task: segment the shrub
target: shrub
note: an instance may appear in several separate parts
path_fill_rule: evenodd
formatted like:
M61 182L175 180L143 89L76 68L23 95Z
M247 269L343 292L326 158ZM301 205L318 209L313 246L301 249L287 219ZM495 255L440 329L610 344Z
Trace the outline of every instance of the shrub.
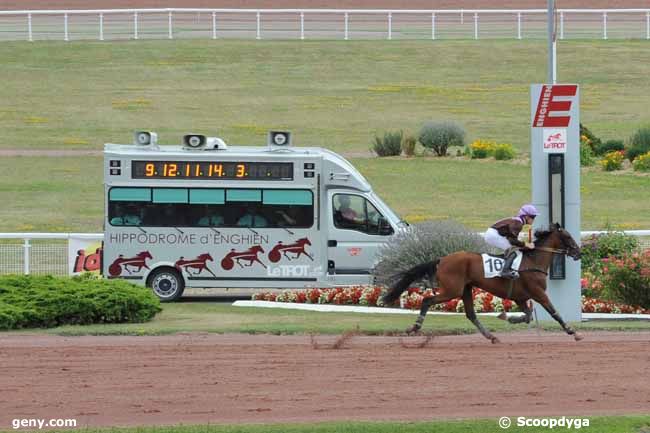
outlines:
M401 273L417 265L461 250L477 252L489 250L482 237L473 230L467 228L460 224L453 221L436 221L410 226L406 231L397 233L383 246L378 250L378 263L374 270L375 281L381 285L390 285L398 279Z
M405 155L410 157L415 155L415 148L417 141L415 137L411 135L408 135L403 138L402 145L402 151Z
M0 277L0 330L24 328L53 327L68 324L142 322L150 320L161 310L158 298L149 290L143 287L133 285L123 280L102 280L82 276L70 278L47 276L22 276L11 275Z
M465 142L465 131L462 126L455 122L449 121L439 121L435 122L428 122L421 128L418 139L424 147L433 151L438 156L446 156L448 147L451 146L464 146Z
M600 164L605 171L613 171L622 169L622 164L625 158L624 152L620 151L613 151L608 153L600 160Z
M581 251L581 263L584 270L598 274L601 270L603 265L601 260L612 258L620 258L627 254L631 254L637 250L639 245L636 237L628 235L622 232L608 230L606 233L598 235L592 235L582 240Z
M504 143L502 144L497 144L494 149L494 158L497 160L510 160L514 158L516 154L515 150L511 144Z
M580 145L580 166L589 166L593 165L594 161L593 155L593 151L589 142L586 136L581 136Z
M477 139L469 145L468 153L471 159L483 159L493 155L497 144L493 141Z
M595 155L600 156L604 155L607 153L614 151L622 151L625 149L623 140L608 140L599 146L595 148Z
M603 271L603 295L608 299L632 305L637 305L646 309L650 308L650 251L646 251L642 253L637 252L623 256L622 258L609 261Z
M373 145L373 149L376 154L381 157L388 156L395 156L400 155L403 135L403 131L397 131L393 132L384 132L383 138L376 136L375 141Z
M639 128L630 139L629 145L626 154L627 158L631 161L637 158L637 156L650 152L650 126Z
M650 152L644 154L637 157L633 162L633 169L636 171L650 171Z
M588 128L581 123L580 126L580 131L581 143L584 141L591 149L592 153L596 153L596 149L602 145L600 138L596 137Z

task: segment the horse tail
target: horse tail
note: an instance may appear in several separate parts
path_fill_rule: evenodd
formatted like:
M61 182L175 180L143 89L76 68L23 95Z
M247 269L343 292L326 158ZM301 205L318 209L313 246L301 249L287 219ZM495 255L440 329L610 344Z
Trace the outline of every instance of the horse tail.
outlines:
M399 280L388 291L383 298L384 305L389 305L395 302L405 290L407 290L410 284L426 275L430 278L435 274L440 258L432 261L427 262L417 265L406 271L400 274L401 276Z

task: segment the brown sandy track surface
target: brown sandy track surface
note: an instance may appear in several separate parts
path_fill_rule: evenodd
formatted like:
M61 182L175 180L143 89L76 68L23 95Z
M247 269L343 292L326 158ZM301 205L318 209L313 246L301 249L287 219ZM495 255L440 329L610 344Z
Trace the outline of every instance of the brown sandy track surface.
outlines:
M168 7L185 8L307 8L356 9L498 9L520 9L539 8L544 9L548 6L546 0L500 0L495 2L487 0L181 0L22 0L0 0L0 10L61 9L135 8L164 8ZM650 8L650 0L558 0L556 4L558 8Z
M587 333L584 341L577 343L564 334L526 332L501 335L503 344L492 345L479 335L435 338L425 349L403 349L397 337L355 337L341 350L314 350L308 336L262 336L195 334L153 337L70 337L11 334L0 335L0 426L8 426L13 418L76 418L79 426L163 425L167 424L301 422L333 420L414 420L531 415L581 415L650 413L650 377L646 374L650 358L650 333ZM320 344L332 343L336 337L316 337Z

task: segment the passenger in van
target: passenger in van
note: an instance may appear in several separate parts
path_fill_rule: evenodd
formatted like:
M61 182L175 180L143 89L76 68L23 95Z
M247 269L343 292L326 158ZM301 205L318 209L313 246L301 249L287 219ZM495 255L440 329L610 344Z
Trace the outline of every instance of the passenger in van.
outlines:
M138 213L139 213L135 206L131 205L124 205L117 204L115 208L115 216L110 220L110 224L116 226L138 226L142 225L142 220Z
M296 207L291 206L284 209L279 209L274 212L277 217L275 221L276 226L281 227L292 227L298 225L299 213Z
M198 220L197 225L202 227L219 226L224 226L224 217L206 205L204 215Z
M238 219L236 225L240 227L248 227L263 228L268 227L268 222L266 218L253 209L249 209Z
M364 219L354 210L350 206L350 198L348 195L340 194L335 197L338 199L338 206L335 210L335 221L341 226L348 227L352 227L364 224Z

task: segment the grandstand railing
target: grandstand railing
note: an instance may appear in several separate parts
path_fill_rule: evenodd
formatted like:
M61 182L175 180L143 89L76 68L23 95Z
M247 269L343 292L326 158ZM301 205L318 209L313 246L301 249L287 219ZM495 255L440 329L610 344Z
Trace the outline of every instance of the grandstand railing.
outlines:
M103 241L103 234L99 233L0 233L0 274L38 274L69 275L69 242L73 239L81 239L89 241ZM650 230L623 231L626 235L638 236L640 248L646 250L650 249ZM594 234L600 234L607 233L607 231L583 231L580 236L583 239Z
M244 39L362 39L473 39L496 38L535 39L546 38L546 9L394 10L340 9L209 9L167 8L161 9L46 10L28 10L0 11L0 41L5 40L94 40L200 38L205 39L233 38ZM557 39L650 39L650 9L557 9Z

